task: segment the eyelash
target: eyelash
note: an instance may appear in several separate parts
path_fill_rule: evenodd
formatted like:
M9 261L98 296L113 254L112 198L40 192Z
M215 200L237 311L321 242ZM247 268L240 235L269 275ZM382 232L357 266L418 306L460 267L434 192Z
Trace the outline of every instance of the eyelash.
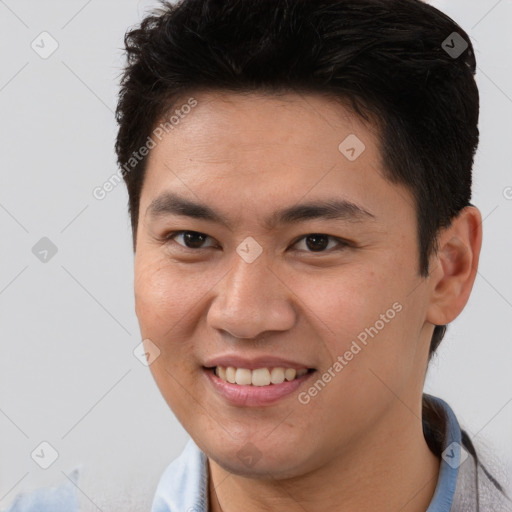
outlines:
M300 252L306 252L312 254L327 254L335 250L343 250L354 245L343 239L322 233L315 233L317 232L304 235L295 240L292 246L296 245L300 241L304 240L310 236L317 235L328 238L329 240L333 240L337 242L338 246L337 248L333 248L320 251L315 251L305 250ZM212 240L210 236L200 232L188 230L182 230L180 231L174 231L165 235L161 240L166 243L172 242L178 245L183 250L196 252L213 247L211 246L207 247L193 248L175 242L174 238L185 233L192 233L198 235L203 235Z

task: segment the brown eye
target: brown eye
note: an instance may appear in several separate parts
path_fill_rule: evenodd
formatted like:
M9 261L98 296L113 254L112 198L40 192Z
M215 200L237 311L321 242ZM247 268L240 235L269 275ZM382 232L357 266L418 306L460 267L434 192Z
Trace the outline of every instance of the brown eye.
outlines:
M328 245L329 241L329 237L325 235L317 234L307 235L306 239L306 245L310 250L315 251L323 251Z
M211 237L203 233L192 231L180 231L171 233L165 237L166 240L170 240L175 241L179 245L191 249L200 249L212 246L204 246L205 241ZM175 240L182 236L183 243L177 242Z
M341 239L325 234L317 233L313 233L305 236L298 240L295 245L302 244L305 249L298 249L307 252L329 252L325 249L336 249L334 248L342 249L349 246L349 244Z

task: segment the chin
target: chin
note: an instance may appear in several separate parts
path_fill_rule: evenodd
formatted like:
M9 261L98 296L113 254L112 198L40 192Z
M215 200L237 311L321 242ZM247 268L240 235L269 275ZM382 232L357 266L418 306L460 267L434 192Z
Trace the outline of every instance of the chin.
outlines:
M249 478L260 479L284 479L296 477L307 472L308 459L304 451L296 448L301 445L290 440L286 443L280 443L279 449L273 444L266 444L263 440L256 444L249 441L242 443L233 441L233 446L219 446L218 442L213 442L211 447L206 445L203 450L209 458L229 473Z

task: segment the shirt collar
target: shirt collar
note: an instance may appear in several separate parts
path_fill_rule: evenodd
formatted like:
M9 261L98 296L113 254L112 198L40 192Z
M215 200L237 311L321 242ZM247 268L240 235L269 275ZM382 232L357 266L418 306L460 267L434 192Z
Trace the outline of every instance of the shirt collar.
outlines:
M442 451L439 476L436 488L430 504L426 512L436 512L449 511L453 502L460 463L464 461L463 457L467 456L466 452L462 450L461 435L461 429L453 411L447 403L441 399L427 394L423 395L424 400L429 401L443 410L445 417L445 421L444 425L431 425L431 428L443 429L444 433L441 449Z
M157 488L152 507L151 512L173 512L177 511L198 512L208 512L208 481L209 477L207 457L197 446L191 438L187 443L181 455L167 467L161 478Z

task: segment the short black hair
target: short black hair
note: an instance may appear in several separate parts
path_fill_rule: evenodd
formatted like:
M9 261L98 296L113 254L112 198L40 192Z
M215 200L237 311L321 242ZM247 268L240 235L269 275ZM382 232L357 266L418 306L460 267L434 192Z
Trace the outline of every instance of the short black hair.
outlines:
M128 171L126 164L137 149L143 147L158 122L174 108L178 99L199 91L256 92L275 94L291 92L324 94L349 104L355 113L377 125L385 177L394 183L406 185L414 197L417 216L420 275L428 276L429 258L436 249L437 234L465 207L470 205L473 161L478 141L479 94L474 78L476 63L470 38L450 17L420 0L183 0L175 4L166 2L125 35L127 62L122 79L116 116L119 124L116 152L129 193L129 206L135 251L140 199L147 157L138 159ZM434 353L447 327L436 325L430 347L430 356Z

